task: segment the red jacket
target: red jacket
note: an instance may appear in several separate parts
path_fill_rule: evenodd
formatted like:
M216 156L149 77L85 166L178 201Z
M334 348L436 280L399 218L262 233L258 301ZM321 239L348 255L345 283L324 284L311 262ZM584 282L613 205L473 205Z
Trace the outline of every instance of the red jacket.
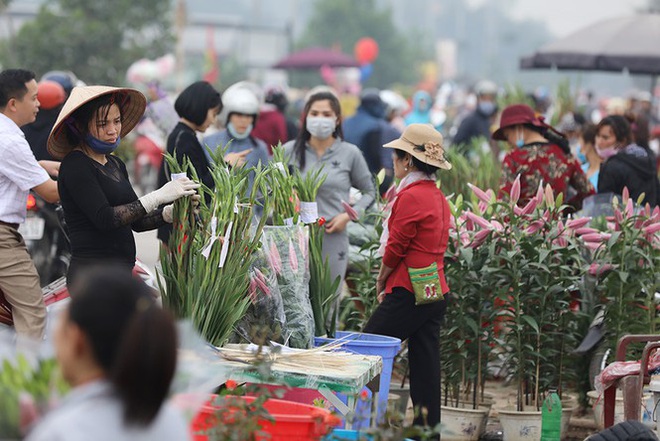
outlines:
M449 291L444 274L444 254L447 247L449 232L450 213L449 206L443 194L437 187L434 181L424 180L415 182L406 187L397 195L388 224L389 236L383 259L385 265L394 269L386 282L385 293L391 293L393 287L402 287L411 292L413 291L408 272L408 267L421 268L431 265L435 260L437 264L443 295Z
M287 131L286 120L284 116L276 110L262 110L259 115L251 133L253 136L264 141L267 146L269 155L272 155L272 146L277 146L280 141L283 144L288 141L288 135Z

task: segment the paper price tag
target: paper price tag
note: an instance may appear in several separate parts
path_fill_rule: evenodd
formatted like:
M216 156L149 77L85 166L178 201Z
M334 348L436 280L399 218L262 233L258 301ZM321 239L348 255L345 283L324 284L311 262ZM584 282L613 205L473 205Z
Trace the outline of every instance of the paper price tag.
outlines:
M228 224L226 233L225 234L220 257L220 261L218 267L221 268L224 266L227 257L230 239L231 239L231 234L233 225L233 221Z
M286 174L287 170L285 165L281 162L277 162L274 164L276 168L277 168L284 174Z
M188 177L187 176L187 174L185 173L172 173L171 176L171 180L173 181L179 179Z
M316 202L300 202L300 215L302 222L306 224L315 223L318 218L318 207Z

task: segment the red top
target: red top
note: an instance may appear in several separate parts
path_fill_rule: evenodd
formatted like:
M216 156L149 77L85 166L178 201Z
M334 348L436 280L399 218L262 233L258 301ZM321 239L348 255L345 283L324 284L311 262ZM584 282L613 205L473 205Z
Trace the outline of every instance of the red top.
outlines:
M449 291L444 274L444 254L447 247L449 233L450 213L449 206L443 194L437 187L434 181L424 180L415 182L404 188L396 197L388 223L389 235L383 259L385 265L394 269L386 282L385 293L391 293L393 287L403 287L412 293L413 289L408 272L408 267L415 268L424 268L436 261L443 295Z
M280 141L283 144L288 141L288 136L286 123L286 119L282 114L275 110L262 110L257 119L251 134L255 137L262 140L266 143L269 155L272 155L272 146L277 146Z
M574 158L565 154L559 146L553 144L537 143L511 150L506 156L502 165L502 176L499 196L509 195L516 176L520 174L521 191L518 205L523 206L535 195L542 179L544 186L549 183L555 194L564 193L564 202L574 206L579 206L583 198L596 192L584 173L578 161Z

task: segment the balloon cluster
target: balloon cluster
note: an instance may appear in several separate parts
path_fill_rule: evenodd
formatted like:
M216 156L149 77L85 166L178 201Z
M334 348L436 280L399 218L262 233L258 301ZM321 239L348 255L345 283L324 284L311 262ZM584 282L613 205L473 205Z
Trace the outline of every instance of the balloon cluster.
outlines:
M378 57L379 49L378 43L371 37L363 37L357 41L354 47L354 54L356 59L360 65L360 82L363 83L372 75L374 67L373 68L373 63L376 59Z

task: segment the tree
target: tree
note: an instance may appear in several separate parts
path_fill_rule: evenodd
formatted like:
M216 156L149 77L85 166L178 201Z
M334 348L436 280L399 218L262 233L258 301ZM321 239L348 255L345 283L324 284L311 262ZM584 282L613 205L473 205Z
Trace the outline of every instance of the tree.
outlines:
M432 42L422 34L412 35L405 35L393 24L391 8L378 9L374 0L332 0L317 0L314 5L314 9L305 30L295 46L300 48L313 46L340 47L343 52L351 54L357 41L362 37L370 37L377 41L379 48L379 55L374 64L373 74L365 85L384 88L396 83L414 83L421 78L417 70L421 62L432 58Z
M125 72L131 63L143 57L154 58L169 51L174 41L170 31L171 2L167 0L124 0L102 1L76 0L51 0L44 3L34 21L26 23L13 38L5 43L0 54L0 62L6 66L12 64L14 60L20 60L20 65L41 74L51 70L70 70L88 84L122 84L125 80Z

